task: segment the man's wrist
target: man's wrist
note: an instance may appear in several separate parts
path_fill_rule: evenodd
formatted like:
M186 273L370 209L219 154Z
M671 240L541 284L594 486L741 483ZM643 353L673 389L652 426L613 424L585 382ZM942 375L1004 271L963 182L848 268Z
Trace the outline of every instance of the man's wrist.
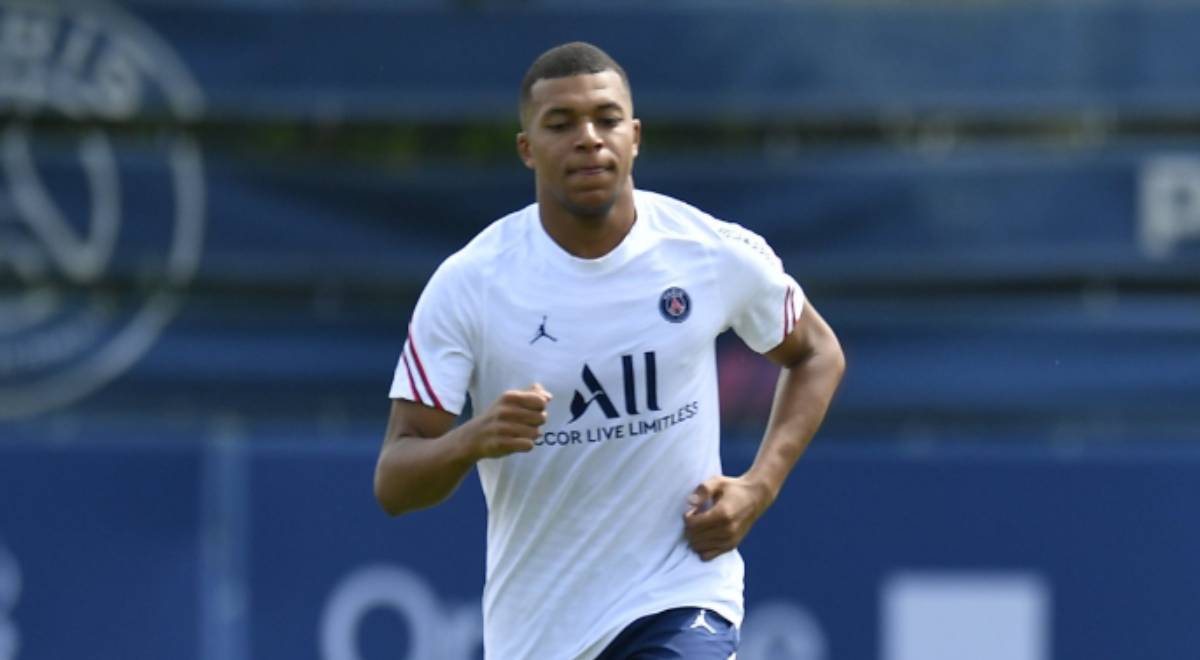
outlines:
M469 467L485 457L480 452L480 446L474 439L477 423L476 419L471 419L453 430L442 439L449 441L451 448L451 459L453 463Z
M751 468L742 477L743 480L757 496L759 504L759 515L772 505L777 498L779 493L779 485L772 479Z

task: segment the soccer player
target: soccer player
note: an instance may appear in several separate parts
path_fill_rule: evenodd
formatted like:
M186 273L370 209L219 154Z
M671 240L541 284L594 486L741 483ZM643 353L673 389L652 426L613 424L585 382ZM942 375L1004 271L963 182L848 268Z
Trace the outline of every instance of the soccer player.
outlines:
M517 153L534 175L537 202L496 221L438 267L417 303L391 388L391 415L375 473L375 495L391 515L436 504L450 495L472 467L477 467L488 508L486 579L483 600L485 657L500 660L670 658L725 660L734 656L743 612L743 563L736 546L778 495L784 480L816 431L841 379L845 363L836 337L761 237L666 196L635 189L631 173L641 136L625 71L605 53L590 44L570 43L548 50L533 63L521 84ZM752 467L740 476L723 476L720 462L715 338L727 328L782 368L764 438ZM455 428L454 424L469 394L476 414Z

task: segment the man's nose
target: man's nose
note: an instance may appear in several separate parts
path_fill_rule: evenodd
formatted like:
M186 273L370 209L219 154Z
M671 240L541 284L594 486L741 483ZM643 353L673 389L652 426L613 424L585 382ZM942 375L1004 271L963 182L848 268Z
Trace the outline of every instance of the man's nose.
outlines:
M584 149L595 149L602 145L602 140L601 140L595 123L590 121L584 121L581 127L578 143L578 147Z

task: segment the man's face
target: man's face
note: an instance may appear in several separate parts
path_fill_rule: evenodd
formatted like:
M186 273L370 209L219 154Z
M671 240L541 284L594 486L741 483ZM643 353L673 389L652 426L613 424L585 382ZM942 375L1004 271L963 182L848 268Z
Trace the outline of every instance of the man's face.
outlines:
M540 201L556 203L578 217L604 217L627 186L631 186L631 172L640 141L640 122L633 118L630 92L617 71L607 70L599 73L538 80L532 85L524 119L524 130L517 136L518 152L525 164L535 172Z

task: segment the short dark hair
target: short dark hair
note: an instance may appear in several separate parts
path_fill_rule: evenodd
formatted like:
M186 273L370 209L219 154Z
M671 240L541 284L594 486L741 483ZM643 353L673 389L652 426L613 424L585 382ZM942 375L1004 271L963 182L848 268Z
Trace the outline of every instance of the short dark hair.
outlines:
M560 78L584 74L594 74L609 70L617 71L627 89L630 89L628 77L624 69L607 53L595 45L584 42L571 42L554 47L541 54L531 65L525 74L520 86L519 115L524 125L526 108L531 96L531 89L538 80Z

